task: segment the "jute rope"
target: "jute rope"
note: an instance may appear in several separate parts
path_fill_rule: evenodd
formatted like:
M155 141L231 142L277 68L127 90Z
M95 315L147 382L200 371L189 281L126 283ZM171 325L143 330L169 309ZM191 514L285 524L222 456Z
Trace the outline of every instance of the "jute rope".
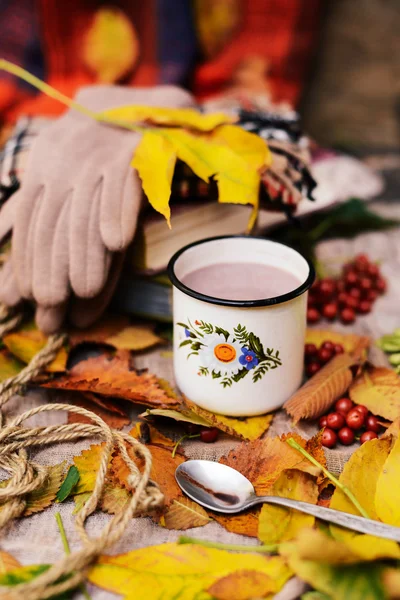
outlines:
M0 383L0 467L11 473L6 487L0 489L0 502L5 503L0 513L0 529L13 519L22 515L26 506L25 495L42 486L48 476L48 468L29 460L27 448L97 436L104 442L98 471L93 491L75 519L75 527L82 541L80 549L61 559L48 570L30 582L20 584L0 593L1 600L34 600L45 599L74 588L84 580L87 570L102 552L117 542L125 531L128 523L134 516L147 513L162 505L164 498L157 486L150 478L152 459L151 454L147 447L131 436L112 429L97 415L83 408L61 403L43 405L27 411L13 419L10 423L3 423L2 407L10 398L36 377L45 366L52 362L65 339L63 334L49 337L47 344L17 376L8 379ZM85 529L86 519L94 512L100 501L104 488L108 466L112 453L118 449L129 470L129 483L136 489L124 508L114 516L103 529L98 537L90 538ZM51 411L65 411L89 417L93 424L67 424L38 427L23 427L24 421L35 415ZM128 453L127 447L131 448L135 456L145 462L141 473ZM11 330L13 326L8 321L0 324L0 336ZM6 311L0 306L0 320ZM20 323L13 315L11 323Z

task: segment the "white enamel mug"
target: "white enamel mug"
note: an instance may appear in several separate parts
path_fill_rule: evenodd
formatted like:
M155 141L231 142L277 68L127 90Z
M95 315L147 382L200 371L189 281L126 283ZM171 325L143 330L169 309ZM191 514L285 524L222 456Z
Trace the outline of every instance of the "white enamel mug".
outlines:
M244 236L222 236L198 241L181 249L170 260L168 271L173 287L174 357L174 369L177 386L185 396L199 406L216 413L232 416L250 416L263 414L278 408L296 391L302 381L306 324L307 292L316 277L313 266L295 250L282 244L264 239ZM239 301L212 297L189 288L182 282L189 273L214 264L239 263L245 264L250 262L275 267L290 272L298 281L300 285L288 293L272 298Z

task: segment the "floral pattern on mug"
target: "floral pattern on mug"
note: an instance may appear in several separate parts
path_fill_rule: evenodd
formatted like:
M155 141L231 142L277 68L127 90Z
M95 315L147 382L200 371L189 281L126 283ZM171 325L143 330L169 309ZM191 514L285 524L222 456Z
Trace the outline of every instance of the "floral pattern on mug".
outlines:
M205 376L210 376L214 379L221 379L220 383L224 387L229 387L235 382L239 381L251 372L253 382L259 381L269 370L274 369L282 365L278 350L269 348L265 350L259 338L253 333L247 331L246 327L238 324L231 333L222 328L200 320L195 320L194 326L189 319L187 323L178 323L184 330L184 339L180 343L179 347L188 347L189 351L187 358L194 355L199 356L200 364L198 375Z

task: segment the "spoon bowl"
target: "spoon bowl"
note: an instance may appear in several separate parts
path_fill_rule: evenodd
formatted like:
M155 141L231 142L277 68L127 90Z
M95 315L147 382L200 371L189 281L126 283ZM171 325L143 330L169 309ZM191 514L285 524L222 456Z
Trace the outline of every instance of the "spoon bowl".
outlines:
M205 460L189 460L179 465L175 472L175 476L178 484L185 494L198 503L211 511L230 514L237 513L260 503L268 503L295 509L323 520L360 532L400 542L400 528L348 513L292 499L275 496L257 496L253 486L249 480L235 469L223 464Z

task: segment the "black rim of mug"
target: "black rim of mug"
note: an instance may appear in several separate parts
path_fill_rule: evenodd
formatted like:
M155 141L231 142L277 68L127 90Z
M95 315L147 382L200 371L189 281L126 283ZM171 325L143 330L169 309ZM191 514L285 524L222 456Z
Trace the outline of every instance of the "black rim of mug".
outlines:
M316 276L314 267L312 263L300 253L289 246L258 236L234 235L225 235L207 238L196 241L183 247L173 255L168 264L167 270L170 281L174 286L185 294L204 302L217 305L244 308L272 306L287 302L305 293L312 285ZM270 298L254 300L231 300L213 297L196 291L183 284L176 275L174 270L176 262L182 254L191 248L210 242L226 239L240 239L270 241L275 244L289 248L295 252L305 260L309 268L309 273L306 279L300 286L285 294Z

